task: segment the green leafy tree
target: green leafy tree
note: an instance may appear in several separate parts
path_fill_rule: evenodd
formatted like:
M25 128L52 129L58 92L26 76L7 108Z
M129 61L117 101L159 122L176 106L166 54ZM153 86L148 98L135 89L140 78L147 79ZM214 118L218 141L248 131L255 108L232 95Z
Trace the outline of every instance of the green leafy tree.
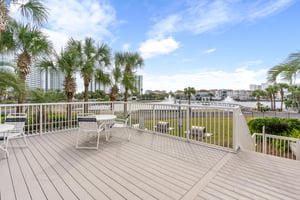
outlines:
M300 86L292 85L293 86L289 86L288 91L291 92L290 96L291 100L291 104L294 109L299 109L300 95Z
M76 72L79 68L80 58L80 42L75 40L72 38L70 38L67 43L65 49L64 49L60 52L61 53L56 55L56 58L57 68L63 72L65 76L64 83L64 91L68 102L72 102L74 96L76 92L76 80L75 76Z
M45 34L40 30L35 27L30 27L32 26L14 23L11 29L6 30L7 32L7 36L10 40L13 43L9 45L16 55L17 69L17 73L20 78L25 85L26 76L29 74L32 63L32 58L37 58L42 55L46 55L51 53L52 49L52 44L47 38ZM21 93L18 98L18 103L24 103L26 97Z
M186 97L187 95L188 100L188 104L190 105L192 94L194 94L195 96L196 92L195 88L191 87L186 87L188 88L184 88L184 93Z
M111 89L110 94L110 100L112 101L116 101L117 99L118 94L119 92L119 88L118 84L120 83L122 77L122 73L120 67L116 66L113 70L112 73L113 77Z
M271 85L269 86L267 87L269 88L266 88L267 93L269 97L271 105L271 110L275 110L276 108L276 95L278 92L279 91L279 87L276 85Z
M72 38L70 38L67 42L65 46L61 51L60 53L53 52L55 53L52 55L54 58L49 57L47 58L43 58L40 63L40 66L45 69L50 69L48 68L54 69L60 71L64 74L64 91L66 98L68 102L72 102L72 100L76 92L76 81L75 76L77 71L78 71L80 63L80 56L81 56L80 52L81 46L80 41L77 41Z
M22 93L24 96L25 92L23 82L19 80L19 77L14 73L7 70L1 69L0 70L0 94L2 97L5 96L7 89L9 89L11 88L19 94Z
M6 29L9 25L11 17L9 15L10 6L17 6L18 8L19 13L23 16L23 21L27 20L27 21L32 23L35 25L39 26L46 22L48 17L48 10L44 4L42 4L42 1L36 0L29 0L25 1L21 0L0 0L0 34L5 31L6 31Z
M257 109L260 110L261 110L261 104L260 102L261 98L267 95L265 91L264 90L256 89L258 90L254 90L251 94L251 96L255 97L257 101Z
M37 90L32 90L30 94L31 98L31 102L36 103L41 103L58 102L65 101L65 97L64 93L58 90L54 91L50 90L45 92L44 90L40 89L35 89Z
M108 66L110 63L110 49L106 44L102 44L98 46L96 46L94 41L93 39L88 37L89 38L85 38L83 45L81 46L80 55L80 72L84 82L84 86L85 102L88 102L88 87L93 77L95 77L96 69L96 65L100 66L105 65L103 66ZM98 75L102 70L102 74L103 72L102 68L98 68L97 70Z
M124 96L124 100L126 103L128 99L128 95L129 91L134 91L136 90L135 85L135 77L134 77L136 69L143 66L144 64L143 58L137 53L127 52L124 53L118 52L116 53L115 54L115 66L120 68L122 71L122 78L121 83L124 87L125 89Z
M284 89L288 89L289 88L288 84L284 83L280 83L276 85L278 86L280 92L281 104L280 110L282 111L283 110L284 96Z

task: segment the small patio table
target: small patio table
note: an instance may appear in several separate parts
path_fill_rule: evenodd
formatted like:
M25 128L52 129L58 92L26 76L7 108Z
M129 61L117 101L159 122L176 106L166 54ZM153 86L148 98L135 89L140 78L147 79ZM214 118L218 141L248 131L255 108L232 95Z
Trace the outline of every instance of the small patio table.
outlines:
M1 143L0 144L0 149L6 152L7 154L7 144L5 144L5 143L7 139L7 134L9 134L9 131L14 129L15 125L7 124L0 124L0 140L2 140L5 142Z

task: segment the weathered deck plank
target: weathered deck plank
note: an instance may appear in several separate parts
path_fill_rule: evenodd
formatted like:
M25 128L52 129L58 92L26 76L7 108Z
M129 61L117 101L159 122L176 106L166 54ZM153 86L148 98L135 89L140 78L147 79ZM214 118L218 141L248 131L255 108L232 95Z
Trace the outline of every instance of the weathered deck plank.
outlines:
M10 156L8 159L0 158L0 200L23 199L162 199L278 199L300 199L300 162L255 153L241 152L235 154L164 136L135 130L132 130L131 142L126 140L126 136L120 132L114 132L112 137L108 142L102 136L99 150L75 150L76 131L49 134L42 136L28 137L29 147L9 149ZM17 144L19 140L14 140L13 143Z

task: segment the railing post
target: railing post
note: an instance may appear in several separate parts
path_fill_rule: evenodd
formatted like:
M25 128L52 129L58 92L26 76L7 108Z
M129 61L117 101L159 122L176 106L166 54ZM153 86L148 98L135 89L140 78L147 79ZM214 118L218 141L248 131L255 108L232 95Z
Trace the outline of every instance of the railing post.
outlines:
M153 130L154 128L153 127L155 126L155 123L157 123L155 121L156 120L156 117L155 117L155 105L152 105L152 117L153 119L152 119L153 124L152 124L152 128L151 129ZM153 129L152 129L153 128Z
M43 124L43 106L41 103L40 105L39 108L40 106L39 113L39 124L40 130L39 131L41 136L43 133L43 126L42 128Z
M186 136L188 141L190 138L189 137L190 135L188 131L189 129L190 114L191 113L190 110L191 108L189 104L188 106L186 120L186 129L185 127L186 131ZM183 131L182 135L184 133L184 129Z
M131 103L127 103L128 107L127 113L131 113L131 108L132 104ZM131 119L132 115L130 115L129 118L129 125L131 128L132 124ZM127 116L127 115L126 114L126 116Z
M263 153L266 154L266 145L267 147L266 143L266 139L265 130L265 126L262 127L263 141L262 139L263 145Z
M239 136L238 134L239 130L238 132L239 117L238 118L239 113L237 109L233 109L233 142L232 140L233 144L233 147L232 147L234 151L237 151L239 147Z
M296 160L300 160L300 141L298 140L297 139L296 146Z

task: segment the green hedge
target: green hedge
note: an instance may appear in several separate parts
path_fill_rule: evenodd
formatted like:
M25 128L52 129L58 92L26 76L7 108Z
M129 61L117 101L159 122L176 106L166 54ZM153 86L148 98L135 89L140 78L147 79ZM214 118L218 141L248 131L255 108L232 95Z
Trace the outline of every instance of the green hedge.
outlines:
M299 137L300 139L300 120L298 119L281 118L275 117L269 117L265 118L257 118L252 120L248 122L248 126L250 130L251 133L261 133L262 131L263 126L265 126L265 132L266 134L270 134L282 136L295 137Z

